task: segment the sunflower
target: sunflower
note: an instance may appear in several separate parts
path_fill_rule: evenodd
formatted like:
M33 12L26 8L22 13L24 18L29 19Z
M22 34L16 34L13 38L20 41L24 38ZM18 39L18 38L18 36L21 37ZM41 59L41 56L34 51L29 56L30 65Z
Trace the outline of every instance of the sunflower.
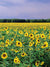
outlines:
M33 50L33 48L29 48L29 51Z
M39 34L37 34L36 33L35 38L39 38Z
M7 39L6 42L9 42L9 39Z
M23 57L27 56L28 55L24 52L20 55Z
M7 28L9 27L5 27L5 30L9 29Z
M35 44L35 48L37 45L37 41Z
M28 45L30 46L30 47L34 45L32 43Z
M34 32L32 28L31 32Z
M0 47L4 47L4 45L0 45Z
M29 42L29 45L30 47L33 46L34 42Z
M40 65L43 65L44 63L44 61L42 61Z
M35 34L39 31L35 30L34 33Z
M8 47L9 43L9 41L6 41L5 43L5 47Z
M13 50L17 53L19 51L17 50Z
M28 36L31 38L35 37L34 36L32 33Z
M16 64L20 64L20 62L19 58L15 57L17 58L14 58L14 63Z
M3 53L2 53L1 57L2 59L6 59L8 56L6 52L5 52Z
M20 60L16 59L14 59L14 63L16 64L20 64Z
M43 34L41 34L41 38L45 38L45 35Z
M4 45L4 42L0 42L1 45Z
M13 37L12 39L11 37L11 41L14 41Z
M49 52L50 50L50 48L48 48L44 50L46 51L44 52Z
M35 63L36 66L38 67L40 63L40 61L38 59Z
M44 45L40 47L42 48L44 48L48 47L48 42L44 42Z
M24 36L28 36L28 35L27 31L24 35Z
M21 47L22 47L22 43L20 41L16 41L16 46Z
M2 36L1 40L4 40L4 36Z
M14 49L10 49L10 51L14 51Z
M30 38L31 42L32 41L36 38L32 37L34 38Z
M10 33L8 32L10 31L6 31L6 34Z
M30 33L30 30L28 30L28 33Z
M46 26L44 26L43 29L46 30Z
M4 42L1 41L0 43L0 47L4 47Z
M37 41L35 42L40 43L40 40L38 39L35 40Z
M42 27L39 28L42 29Z
M47 38L50 39L50 36Z
M50 35L50 30L49 33Z
M23 34L23 31L21 30L18 32L21 34Z

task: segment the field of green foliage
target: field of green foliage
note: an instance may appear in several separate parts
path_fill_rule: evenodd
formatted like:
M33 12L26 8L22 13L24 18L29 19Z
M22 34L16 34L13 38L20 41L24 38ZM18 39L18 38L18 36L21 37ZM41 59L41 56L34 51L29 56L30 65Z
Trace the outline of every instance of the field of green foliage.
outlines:
M43 23L0 23L0 67L50 67L50 23L45 23L47 24Z

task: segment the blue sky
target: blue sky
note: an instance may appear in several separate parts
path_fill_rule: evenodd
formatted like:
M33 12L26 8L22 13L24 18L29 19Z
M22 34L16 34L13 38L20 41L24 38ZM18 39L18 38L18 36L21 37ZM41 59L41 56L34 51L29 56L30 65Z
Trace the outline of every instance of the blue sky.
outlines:
M0 0L0 19L8 19L6 18L10 19L14 18L23 19L46 19L50 18L50 0Z

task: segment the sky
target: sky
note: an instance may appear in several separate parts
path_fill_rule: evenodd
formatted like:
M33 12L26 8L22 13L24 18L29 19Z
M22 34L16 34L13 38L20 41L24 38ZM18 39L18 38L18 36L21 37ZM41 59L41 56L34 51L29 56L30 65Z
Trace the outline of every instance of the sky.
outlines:
M49 19L50 17L50 0L0 0L0 19Z

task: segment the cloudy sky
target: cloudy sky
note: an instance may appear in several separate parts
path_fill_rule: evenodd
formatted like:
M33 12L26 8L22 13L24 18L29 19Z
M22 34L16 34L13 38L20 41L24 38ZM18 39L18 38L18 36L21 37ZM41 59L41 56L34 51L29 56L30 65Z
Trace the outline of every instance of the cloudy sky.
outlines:
M50 18L50 0L0 0L0 19L6 19L4 18L8 19L7 18L11 19L12 18L25 19L45 19Z

